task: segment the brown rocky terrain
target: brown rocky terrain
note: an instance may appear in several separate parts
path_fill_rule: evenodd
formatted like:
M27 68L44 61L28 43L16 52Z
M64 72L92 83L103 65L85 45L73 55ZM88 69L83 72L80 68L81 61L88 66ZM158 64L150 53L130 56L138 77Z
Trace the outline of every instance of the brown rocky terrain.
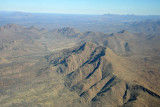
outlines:
M159 33L155 34L131 33L125 30L115 33L108 34L100 32L95 32L91 31L81 32L73 28L67 27L62 28L49 31L32 26L30 27L26 27L13 24L10 24L0 27L0 106L5 107L18 107L16 106L25 107L34 107L38 106L43 107L48 107L52 106L61 107L100 107L111 106L115 107L120 106L148 106L157 107L160 103L160 78L160 59L159 55L160 51L159 38Z
M127 58L120 57L114 53L111 49L100 46L96 46L96 45L89 42L84 44L77 48L72 50L66 50L62 52L62 55L58 56L55 54L46 57L52 65L57 67L56 73L57 72L61 74L66 75L65 80L65 86L69 88L73 91L77 92L80 97L81 103L87 103L94 107L105 106L155 106L160 104L160 96L159 85L157 85L160 81L159 79L160 73L153 71L153 74L146 71L142 71L139 66L132 62ZM152 83L151 81L155 81L149 77L157 78L156 79L156 82ZM155 101L154 104L149 102ZM158 75L154 75L155 72Z

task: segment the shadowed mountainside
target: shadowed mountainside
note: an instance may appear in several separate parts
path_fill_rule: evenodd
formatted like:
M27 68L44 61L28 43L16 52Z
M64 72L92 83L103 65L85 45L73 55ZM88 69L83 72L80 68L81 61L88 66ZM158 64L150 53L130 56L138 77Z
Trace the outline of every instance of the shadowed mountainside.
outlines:
M150 106L153 104L154 106L160 104L160 91L158 90L160 86L155 84L150 83L149 77L141 76L142 75L146 75L149 73L145 72L139 71L138 67L133 66L136 64L130 62L127 58L123 58L118 56L114 53L113 53L111 49L102 47L103 46L96 46L96 45L89 42L82 45L81 46L74 49L63 51L57 58L57 54L52 54L46 57L50 63L52 65L57 67L56 73L57 72L61 74L66 75L65 80L65 86L66 86L72 90L70 91L76 91L80 97L81 104L82 103L88 103L92 105L97 107L105 105L110 106ZM156 78L157 78L157 83L159 83L160 81L158 78L160 74L159 75L159 72L157 76L150 74ZM156 103L152 104L147 101L153 102L151 101L156 101L154 102Z

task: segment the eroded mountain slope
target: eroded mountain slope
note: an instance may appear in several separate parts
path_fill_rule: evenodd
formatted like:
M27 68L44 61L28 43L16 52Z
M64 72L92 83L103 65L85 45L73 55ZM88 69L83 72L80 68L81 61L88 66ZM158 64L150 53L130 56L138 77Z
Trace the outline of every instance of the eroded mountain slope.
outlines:
M156 86L152 84L147 76L143 76L141 75L146 75L149 73L147 72L142 72L137 66L139 65L136 65L130 61L126 58L123 58L113 53L111 49L100 46L96 46L96 45L89 42L90 43L86 43L75 49L67 50L63 51L62 53L58 58L56 54L54 54L47 56L48 61L54 66L58 67L57 68L56 72L60 73L61 74L66 75L65 80L65 86L66 86L72 90L70 91L76 91L80 97L81 104L82 103L86 103L91 104L91 106L113 106L121 106L130 105L130 106L135 102L134 104L138 106L141 105L146 105L145 101L151 100L155 101L155 105L160 104L160 98L159 85ZM157 76L150 74L156 78L157 78L157 83L159 83L160 81L158 78L159 73L157 73L158 75ZM147 102L148 106L151 104ZM144 100L144 102L142 101L140 100ZM146 96L148 97L143 97Z

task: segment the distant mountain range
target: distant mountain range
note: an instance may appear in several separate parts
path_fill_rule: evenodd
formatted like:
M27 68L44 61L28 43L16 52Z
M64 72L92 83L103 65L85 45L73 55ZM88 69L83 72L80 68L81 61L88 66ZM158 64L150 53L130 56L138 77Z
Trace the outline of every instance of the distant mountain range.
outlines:
M142 15L116 15L112 14L98 15L80 15L64 14L38 13L34 13L16 12L0 12L0 25L5 25L9 23L14 23L20 25L27 26L31 26L33 25L42 28L46 28L50 30L57 29L55 28L69 27L67 26L78 29L82 32L87 31L93 31L98 32L111 33L120 31L125 29L131 32L137 32L142 31L148 33L148 30L152 31L156 30L155 24L158 25L160 18L160 16L156 15L150 15L146 16Z
M4 26L1 26L0 29L0 41L6 44L15 41L32 42L30 41L38 40L42 38L44 38L52 40L61 39L59 40L70 39L75 39L77 44L81 44L81 43L89 41L94 43L98 45L106 46L110 48L115 52L118 54L124 55L135 54L159 54L159 51L158 51L160 47L157 44L160 39L159 33L160 29L159 24L152 26L152 27L156 28L149 31L147 31L151 33L143 33L143 30L144 29L138 29L142 32L132 33L128 32L130 31L124 30L120 31L116 33L107 34L102 32L95 32L91 31L81 32L79 30L72 28L69 27L59 28L53 30L47 31L49 30L37 28L33 26L29 27L20 26L15 24L8 24ZM134 26L139 26L140 28L145 28L140 26L144 25L143 26L146 24L144 23L143 24L139 24Z

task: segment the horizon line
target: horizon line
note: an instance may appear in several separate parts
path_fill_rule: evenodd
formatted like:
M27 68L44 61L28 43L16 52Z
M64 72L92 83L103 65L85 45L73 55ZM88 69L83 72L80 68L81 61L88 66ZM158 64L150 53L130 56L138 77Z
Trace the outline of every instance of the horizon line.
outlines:
M34 12L20 11L9 11L1 10L0 12L11 12L15 13L13 12L17 13L15 12L20 13L25 13L38 14L54 14L67 15L95 15L99 16L106 15L120 15L124 16L122 15L126 16L124 15L135 16L160 16L160 14L131 14L133 13L129 14L119 14L111 13L97 14L92 14L86 13L88 14L84 13L85 14L79 13L60 13L46 12Z

